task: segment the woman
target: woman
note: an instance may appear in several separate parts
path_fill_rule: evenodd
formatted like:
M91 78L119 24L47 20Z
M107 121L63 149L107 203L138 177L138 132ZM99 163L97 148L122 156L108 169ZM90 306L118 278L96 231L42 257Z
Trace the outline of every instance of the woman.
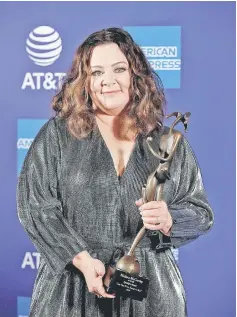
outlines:
M27 155L19 178L17 195L19 219L41 255L41 260L33 292L30 317L78 317L82 316L161 317L186 317L185 293L181 276L170 249L179 247L194 240L209 230L213 223L213 215L205 194L199 169L194 155L186 139L182 138L173 158L171 168L171 179L166 182L164 192L165 201L154 201L143 203L141 196L142 185L146 183L148 176L157 168L159 161L149 150L145 141L148 134L153 136L152 147L158 150L160 137L167 129L162 125L163 111L165 99L158 77L156 78L141 50L134 42L128 33L118 28L111 28L91 34L78 49L71 68L61 89L52 102L57 115L46 123L36 137ZM150 280L148 295L142 302L107 294L103 286L103 278L106 266L115 247L121 247L127 252L137 232L143 224L149 231L160 230L169 241L170 248L164 248L158 239L151 243L151 237L147 234L134 252L141 266L141 274Z

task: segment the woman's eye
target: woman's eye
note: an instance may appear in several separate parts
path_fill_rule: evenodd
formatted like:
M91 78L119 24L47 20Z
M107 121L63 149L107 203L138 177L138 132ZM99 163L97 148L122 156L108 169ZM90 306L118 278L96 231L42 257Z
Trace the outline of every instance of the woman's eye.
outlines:
M120 73L126 71L126 68L117 68L116 67L115 72Z
M92 76L99 76L103 73L102 72L97 70L97 71L92 72Z

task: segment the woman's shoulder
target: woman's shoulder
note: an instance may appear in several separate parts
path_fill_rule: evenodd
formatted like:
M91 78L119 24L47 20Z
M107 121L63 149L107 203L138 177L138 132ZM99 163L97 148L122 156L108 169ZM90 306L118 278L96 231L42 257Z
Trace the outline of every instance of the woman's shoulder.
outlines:
M47 122L42 126L38 133L37 138L39 138L43 137L43 138L47 137L51 137L52 139L63 138L68 138L69 134L66 127L66 120L58 116L54 116L50 118L49 118Z
M56 115L57 116L53 116L50 118L48 120L43 127L46 131L53 133L56 133L60 131L66 130L66 121L65 119L61 117Z
M58 152L58 149L64 147L68 142L69 137L70 137L68 132L67 131L66 124L65 120L57 116L55 116L48 119L48 120L41 128L34 139L31 146L31 151L35 152L36 151L43 151L47 149L48 149L53 152L53 151Z

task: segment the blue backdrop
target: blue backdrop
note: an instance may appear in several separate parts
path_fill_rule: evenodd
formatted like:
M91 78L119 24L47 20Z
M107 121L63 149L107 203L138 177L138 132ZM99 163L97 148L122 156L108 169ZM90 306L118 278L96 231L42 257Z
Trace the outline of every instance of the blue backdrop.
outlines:
M175 46L168 55L149 56L157 61L165 84L168 103L168 111L192 111L188 136L200 164L207 193L215 214L215 223L211 232L192 243L180 248L178 262L186 285L189 317L235 317L235 141L235 2L229 2L55 2L0 2L0 67L1 71L0 84L1 90L0 99L1 115L0 134L2 138L2 147L0 159L1 177L1 210L0 233L1 248L0 273L0 317L28 316L28 307L39 258L38 254L19 223L16 213L16 204L15 199L17 175L28 147L40 127L52 114L50 103L59 77L68 70L77 46L91 33L100 29L115 26L130 30L136 41L149 53L147 47L168 46ZM52 33L47 41L51 43L53 38L58 40L57 48L48 49L48 57L56 56L55 61L45 66L38 65L44 56L44 51L38 49L43 47L42 37L47 38L44 32ZM162 39L163 29L142 28L142 37L138 27L149 27L174 26L176 31ZM41 26L48 26L51 28L38 28ZM28 48L26 52L26 42L28 38ZM29 35L35 29L33 37Z

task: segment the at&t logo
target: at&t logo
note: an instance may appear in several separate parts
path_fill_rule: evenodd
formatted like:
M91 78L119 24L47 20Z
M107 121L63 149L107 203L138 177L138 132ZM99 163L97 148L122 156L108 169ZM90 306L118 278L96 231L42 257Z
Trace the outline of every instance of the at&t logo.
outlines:
M37 65L42 66L47 66L53 64L59 57L62 50L62 41L58 33L52 27L46 26L39 26L30 33L28 38L26 42L26 50L29 55L30 59Z
M62 51L62 41L59 35L59 33L49 26L39 26L29 33L29 35L26 41L26 51L30 59L38 66L42 67L46 67L51 65L59 58ZM38 90L42 89L49 90L53 89L56 90L59 88L61 81L66 74L59 72L51 73L53 72L44 72L27 72L24 78L21 89L25 90L26 89Z

